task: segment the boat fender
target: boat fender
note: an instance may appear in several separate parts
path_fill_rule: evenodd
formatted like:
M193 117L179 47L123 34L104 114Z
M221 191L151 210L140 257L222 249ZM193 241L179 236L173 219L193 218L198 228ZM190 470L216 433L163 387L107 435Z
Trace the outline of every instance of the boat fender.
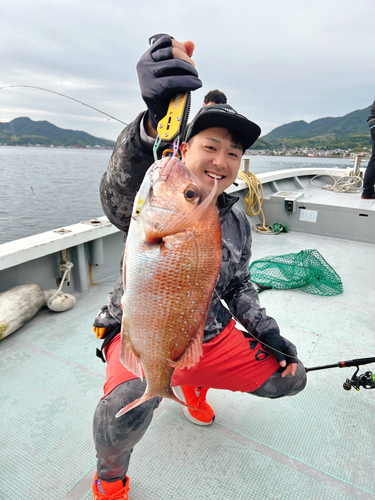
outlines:
M42 308L45 303L45 295L42 289L36 284L27 283L22 285L16 286L10 289L0 293L0 340L14 332L30 320Z
M69 283L70 281L70 274L73 267L73 263L68 261L60 265L60 270L63 274L60 284L59 288L56 290L45 290L45 305L51 310L55 312L62 312L68 310L73 307L76 303L76 299L73 295L62 292L62 288L66 278Z
M48 307L51 310L55 312L61 312L66 311L72 308L76 303L76 299L73 295L54 289L44 291L45 299L44 305Z

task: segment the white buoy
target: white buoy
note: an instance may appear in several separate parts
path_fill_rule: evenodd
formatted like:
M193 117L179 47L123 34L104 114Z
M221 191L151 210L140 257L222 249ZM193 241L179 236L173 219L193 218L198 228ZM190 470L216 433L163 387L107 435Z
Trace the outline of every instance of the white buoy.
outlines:
M60 265L60 270L63 274L58 290L47 290L44 292L45 296L45 305L51 310L55 312L62 312L68 310L73 307L76 303L76 299L73 295L62 292L62 288L66 278L69 283L70 281L70 272L73 267L73 263L68 261Z
M51 310L55 312L62 312L67 310L73 307L76 303L76 299L73 295L57 290L52 289L44 291L45 297L45 305Z
M17 330L27 322L42 308L45 303L45 295L42 289L37 284L25 284L16 286L4 292L0 293L0 340Z

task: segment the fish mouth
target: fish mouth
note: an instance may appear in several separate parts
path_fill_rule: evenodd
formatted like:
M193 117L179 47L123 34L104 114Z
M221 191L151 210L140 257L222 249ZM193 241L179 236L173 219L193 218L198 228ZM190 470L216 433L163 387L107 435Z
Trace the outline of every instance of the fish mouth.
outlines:
M165 181L167 180L175 164L174 158L171 159L167 158L162 164L160 167L159 177L163 179Z

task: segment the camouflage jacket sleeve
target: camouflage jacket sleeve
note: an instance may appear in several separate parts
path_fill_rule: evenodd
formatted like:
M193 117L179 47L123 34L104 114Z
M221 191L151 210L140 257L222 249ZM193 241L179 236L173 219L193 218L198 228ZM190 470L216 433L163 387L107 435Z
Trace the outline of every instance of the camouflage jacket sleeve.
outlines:
M124 234L124 243L128 232L135 195L141 184L147 170L154 161L151 147L144 144L140 137L140 125L145 113L141 113L138 117L123 130L118 138L107 169L100 182L100 194L103 211L113 225L120 229ZM120 265L120 275L112 291L109 295L109 314L120 323L122 314L120 303L123 293L122 260L121 256Z
M127 233L129 227L132 209L135 196L141 184L147 170L153 162L152 148L148 147L141 141L140 134L140 123L144 116L142 112L138 117L123 130L118 138L107 169L102 178L100 184L100 196L103 209L110 222L122 231Z
M237 320L252 334L258 338L263 334L271 330L275 330L280 333L277 323L274 319L266 314L266 309L261 307L257 291L250 281L251 274L248 270L251 256L251 249L252 241L250 224L242 212L242 221L241 225L243 229L241 249L241 254L233 277L225 290L225 294L222 297L226 302L230 310Z

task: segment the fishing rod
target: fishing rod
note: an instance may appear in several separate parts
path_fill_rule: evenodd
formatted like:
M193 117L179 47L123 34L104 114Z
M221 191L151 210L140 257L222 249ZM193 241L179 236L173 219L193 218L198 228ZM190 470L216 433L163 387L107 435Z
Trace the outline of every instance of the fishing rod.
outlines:
M117 118L109 114L83 102L76 99L68 96L64 94L48 89L35 86L25 85L10 85L6 86L0 87L0 90L8 88L19 87L27 88L31 88L48 92L61 96L79 103L107 116L125 125L129 125L128 124Z
M362 358L345 361L340 361L334 364L313 367L309 368L305 368L306 372L334 368L342 368L355 366L357 368L350 380L347 378L343 385L343 388L348 391L353 387L355 390L359 391L361 386L365 389L375 389L375 374L370 371L368 371L362 374L358 375L359 367L360 365L364 365L375 362L375 357L368 358Z

